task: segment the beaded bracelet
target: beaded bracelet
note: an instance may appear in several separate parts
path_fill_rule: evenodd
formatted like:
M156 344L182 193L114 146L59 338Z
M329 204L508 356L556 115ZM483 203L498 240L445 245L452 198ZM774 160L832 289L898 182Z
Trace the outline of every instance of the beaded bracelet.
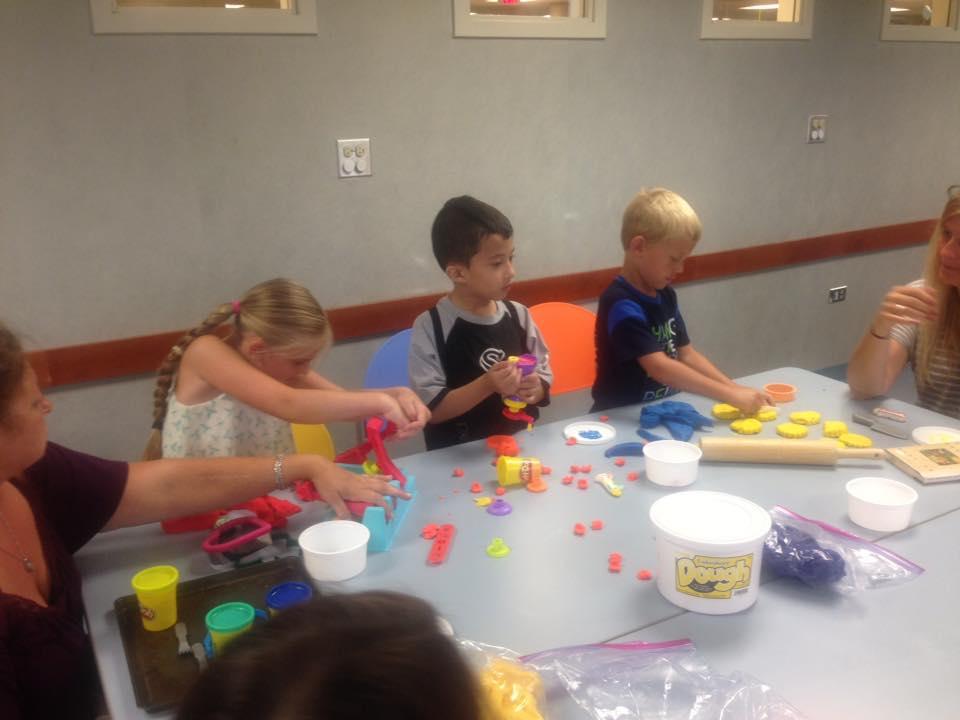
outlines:
M273 470L275 479L276 489L281 490L288 488L284 477L283 464L285 456L282 453L275 456L273 466Z

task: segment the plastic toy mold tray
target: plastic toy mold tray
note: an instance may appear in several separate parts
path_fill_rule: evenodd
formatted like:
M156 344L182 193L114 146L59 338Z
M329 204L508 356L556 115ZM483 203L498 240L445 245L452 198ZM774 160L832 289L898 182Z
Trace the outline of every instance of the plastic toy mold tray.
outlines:
M159 632L150 632L143 629L135 594L116 598L114 607L137 704L148 712L157 712L176 707L199 674L198 663L192 654L181 656L177 653L178 644L173 627ZM177 590L178 620L186 624L189 644L202 642L206 633L205 614L216 605L231 601L242 601L264 610L267 591L276 584L289 581L311 582L298 557L289 557L241 569L228 571L180 583Z

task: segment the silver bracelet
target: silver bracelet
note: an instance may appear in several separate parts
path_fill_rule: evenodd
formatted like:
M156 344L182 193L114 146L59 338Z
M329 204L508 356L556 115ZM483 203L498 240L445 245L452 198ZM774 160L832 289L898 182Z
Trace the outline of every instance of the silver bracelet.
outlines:
M275 456L273 467L276 489L281 490L287 489L288 486L285 479L283 469L283 463L285 458L284 454L280 453Z

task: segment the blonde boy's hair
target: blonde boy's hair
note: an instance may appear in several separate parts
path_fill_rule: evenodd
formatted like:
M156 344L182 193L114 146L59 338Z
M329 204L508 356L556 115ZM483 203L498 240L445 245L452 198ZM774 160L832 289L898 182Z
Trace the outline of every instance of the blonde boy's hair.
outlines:
M245 333L256 335L272 350L290 352L328 347L332 341L332 331L326 314L309 290L292 280L277 278L259 284L247 291L240 300L221 304L208 315L199 325L192 329L173 346L159 368L154 395L154 419L153 430L143 455L145 461L162 457L162 429L167 410L169 394L184 353L189 345L200 336L214 333L228 321L232 320L229 334L240 336Z
M689 238L695 243L700 239L702 228L701 222L690 204L679 195L665 188L643 189L634 196L627 206L623 214L621 236L623 247L627 249L632 238L641 235L649 242L658 242L665 239L675 237Z
M929 242L926 258L924 276L924 284L936 291L938 306L938 314L935 322L920 325L914 368L919 386L924 387L929 381L930 364L936 349L941 348L954 353L960 351L957 338L960 337L960 288L945 284L940 278L939 271L941 262L939 253L942 244L943 228L947 220L960 216L960 195L955 195L949 198Z

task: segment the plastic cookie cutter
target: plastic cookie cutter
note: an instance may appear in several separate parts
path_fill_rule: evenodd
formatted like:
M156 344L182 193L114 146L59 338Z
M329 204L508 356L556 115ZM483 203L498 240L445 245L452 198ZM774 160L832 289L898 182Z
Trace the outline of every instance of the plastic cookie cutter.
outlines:
M505 406L502 412L503 416L511 420L524 421L527 423L527 429L532 430L534 418L528 414L521 411L528 405L516 395L507 397L503 397L503 402ZM536 356L529 354L525 354L518 356L509 356L508 361L518 366L523 377L527 377L536 370L537 362Z
M346 501L346 505L354 516L361 518L361 522L370 530L369 551L378 552L389 550L409 508L416 495L415 477L406 475L393 463L385 448L383 440L396 432L396 426L381 417L372 417L365 421L366 441L336 456L335 461L351 472L359 474L372 474L372 471L390 476L392 486L410 493L411 499L389 498L392 505L392 516L388 521L385 509L378 505L364 502ZM297 484L297 493L300 498L306 500L322 499L316 492L312 484L305 481ZM377 467L371 467L366 458L372 450Z
M594 481L602 485L607 492L614 497L621 497L623 490L623 486L615 483L612 474L608 473L599 473L594 477Z

